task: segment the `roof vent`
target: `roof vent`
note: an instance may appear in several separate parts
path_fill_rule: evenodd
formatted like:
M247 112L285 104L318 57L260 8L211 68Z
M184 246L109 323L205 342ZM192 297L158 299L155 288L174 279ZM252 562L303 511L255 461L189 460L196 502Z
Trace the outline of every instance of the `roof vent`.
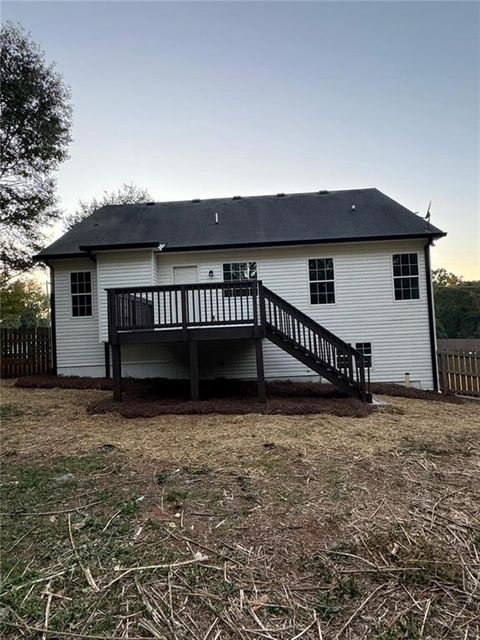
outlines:
M215 212L215 224L219 224L219 216L218 212Z
M242 197L240 195L236 195L231 198L234 200L240 200Z
M192 203L199 203L200 201L200 199L198 198L194 198L196 199L192 199Z
M276 196L279 197L285 197L285 193L277 193Z
M155 202L146 202L145 205L148 206L152 206L156 204Z
M323 195L325 195L331 193L327 190L320 190L319 189L318 194Z
M356 210L356 208L355 204L352 204L351 206L351 210L354 211Z

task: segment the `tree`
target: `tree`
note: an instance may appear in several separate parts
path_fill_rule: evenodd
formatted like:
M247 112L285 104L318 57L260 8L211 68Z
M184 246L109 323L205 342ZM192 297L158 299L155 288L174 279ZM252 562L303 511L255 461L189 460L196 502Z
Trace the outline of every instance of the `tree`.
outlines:
M2 303L0 310L0 326L4 327L15 328L23 327L28 328L48 325L49 306L48 301L48 296L39 283L31 279L18 279L1 287L0 292Z
M54 221L60 214L55 193L56 185L54 174L61 162L66 159L70 140L71 116L70 93L55 65L46 61L44 53L21 26L7 22L0 30L0 57L1 91L0 106L2 114L0 126L0 150L2 159L0 169L0 257L3 281L10 278L17 272L26 270L32 265L31 256L41 248L45 226Z
M448 271L444 268L440 268L432 271L432 279L434 287L455 286L463 282L463 276L458 276Z
M84 201L80 200L77 209L72 213L67 215L64 220L64 225L66 230L71 228L93 213L98 208L109 205L133 204L150 201L153 200L147 189L141 188L131 183L125 183L116 191L109 192L104 191L102 198L93 198L89 201Z
M433 279L435 299L437 338L480 338L480 281L464 281L462 277L446 271L442 268L433 271Z

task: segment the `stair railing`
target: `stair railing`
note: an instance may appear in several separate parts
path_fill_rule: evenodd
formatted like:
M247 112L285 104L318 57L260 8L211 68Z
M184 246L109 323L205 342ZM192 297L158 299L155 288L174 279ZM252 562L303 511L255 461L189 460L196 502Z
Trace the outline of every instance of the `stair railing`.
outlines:
M294 347L304 352L304 354L320 362L325 367L349 383L358 387L361 394L364 399L370 396L369 381L369 372L366 366L363 354L268 288L263 285L262 290L265 307L265 329L272 331L284 339L291 342Z

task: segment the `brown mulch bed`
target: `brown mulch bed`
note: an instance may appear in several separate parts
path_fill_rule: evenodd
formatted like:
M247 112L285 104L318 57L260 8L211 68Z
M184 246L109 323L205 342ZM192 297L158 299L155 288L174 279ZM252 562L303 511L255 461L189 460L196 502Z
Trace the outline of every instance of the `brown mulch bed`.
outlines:
M212 381L201 381L200 386L200 401L191 401L189 397L190 387L188 380L149 379L143 384L137 380L129 380L125 383L123 400L120 404L109 398L92 403L87 409L89 414L118 413L126 418L149 417L167 414L200 415L214 414L241 415L254 413L263 414L303 415L325 413L339 416L362 417L369 415L371 408L358 400L347 396L331 386L307 383L277 382L267 383L267 391L268 399L266 403L260 403L257 398L257 386L255 382L223 379Z
M331 385L283 381L276 381L267 383L268 402L260 403L257 399L257 384L253 381L244 381L223 379L200 381L200 401L192 402L189 398L190 385L188 380L150 379L137 379L127 378L122 381L124 395L121 403L106 398L92 402L86 409L89 414L117 413L127 418L148 417L167 414L188 415L205 415L210 414L243 415L252 413L294 415L327 414L350 417L365 417L371 413L372 407L344 394ZM112 390L112 381L108 379L52 376L32 376L19 379L15 384L20 387L29 388L60 388Z
M438 393L434 391L424 390L413 387L406 387L400 384L386 383L371 383L371 392L374 394L416 399L427 400L438 402L444 402L456 404L464 404L464 399L451 392L446 392Z
M123 378L122 387L125 392L144 397L167 398L189 398L189 381L158 378L147 378L143 379ZM105 378L66 376L38 375L22 377L16 380L15 386L23 388L48 388L113 390L113 380ZM279 381L266 382L268 396L272 397L293 398L345 398L346 396L332 385L307 382ZM217 398L256 397L257 389L255 382L220 378L222 379L200 381L200 391L202 396L209 399ZM372 394L463 404L464 400L453 393L438 393L392 383L371 383Z
M189 381L156 378L144 379L125 378L122 382L124 397L121 403L105 398L91 402L86 408L90 415L113 413L129 418L147 418L165 414L186 415L200 415L219 414L230 415L261 414L294 415L328 414L343 417L366 417L372 412L373 407L347 396L332 385L304 382L280 381L267 382L267 403L260 403L257 399L257 387L255 382L227 379L207 380L200 383L200 401L192 402L189 398ZM17 380L15 386L26 388L48 388L112 390L112 379L57 376L28 376ZM451 394L440 394L399 385L374 383L371 388L374 394L458 403L463 400Z
M313 400L306 398L299 398L292 400L280 398L261 403L253 399L235 398L229 399L219 398L211 400L193 402L188 400L169 398L158 400L145 400L127 395L121 403L108 399L98 401L88 405L87 413L92 414L117 413L126 418L151 417L168 414L187 415L199 415L216 414L233 415L256 414L305 415L314 414L329 414L344 417L366 417L372 412L372 406L353 398L320 398Z

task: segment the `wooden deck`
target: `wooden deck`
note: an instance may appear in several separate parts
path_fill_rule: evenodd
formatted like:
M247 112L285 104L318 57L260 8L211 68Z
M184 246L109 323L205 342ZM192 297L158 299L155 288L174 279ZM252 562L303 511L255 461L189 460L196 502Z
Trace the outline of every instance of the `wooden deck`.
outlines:
M285 351L335 384L341 389L366 401L370 401L369 378L362 354L307 316L256 280L234 282L202 283L180 285L120 288L108 289L108 316L109 344L111 348L115 400L121 400L121 346L125 344L160 343L189 343L191 396L194 400L199 398L198 342L224 340L254 340L255 347L259 399L265 401L265 385L262 341L265 336ZM106 366L110 350L106 347Z

